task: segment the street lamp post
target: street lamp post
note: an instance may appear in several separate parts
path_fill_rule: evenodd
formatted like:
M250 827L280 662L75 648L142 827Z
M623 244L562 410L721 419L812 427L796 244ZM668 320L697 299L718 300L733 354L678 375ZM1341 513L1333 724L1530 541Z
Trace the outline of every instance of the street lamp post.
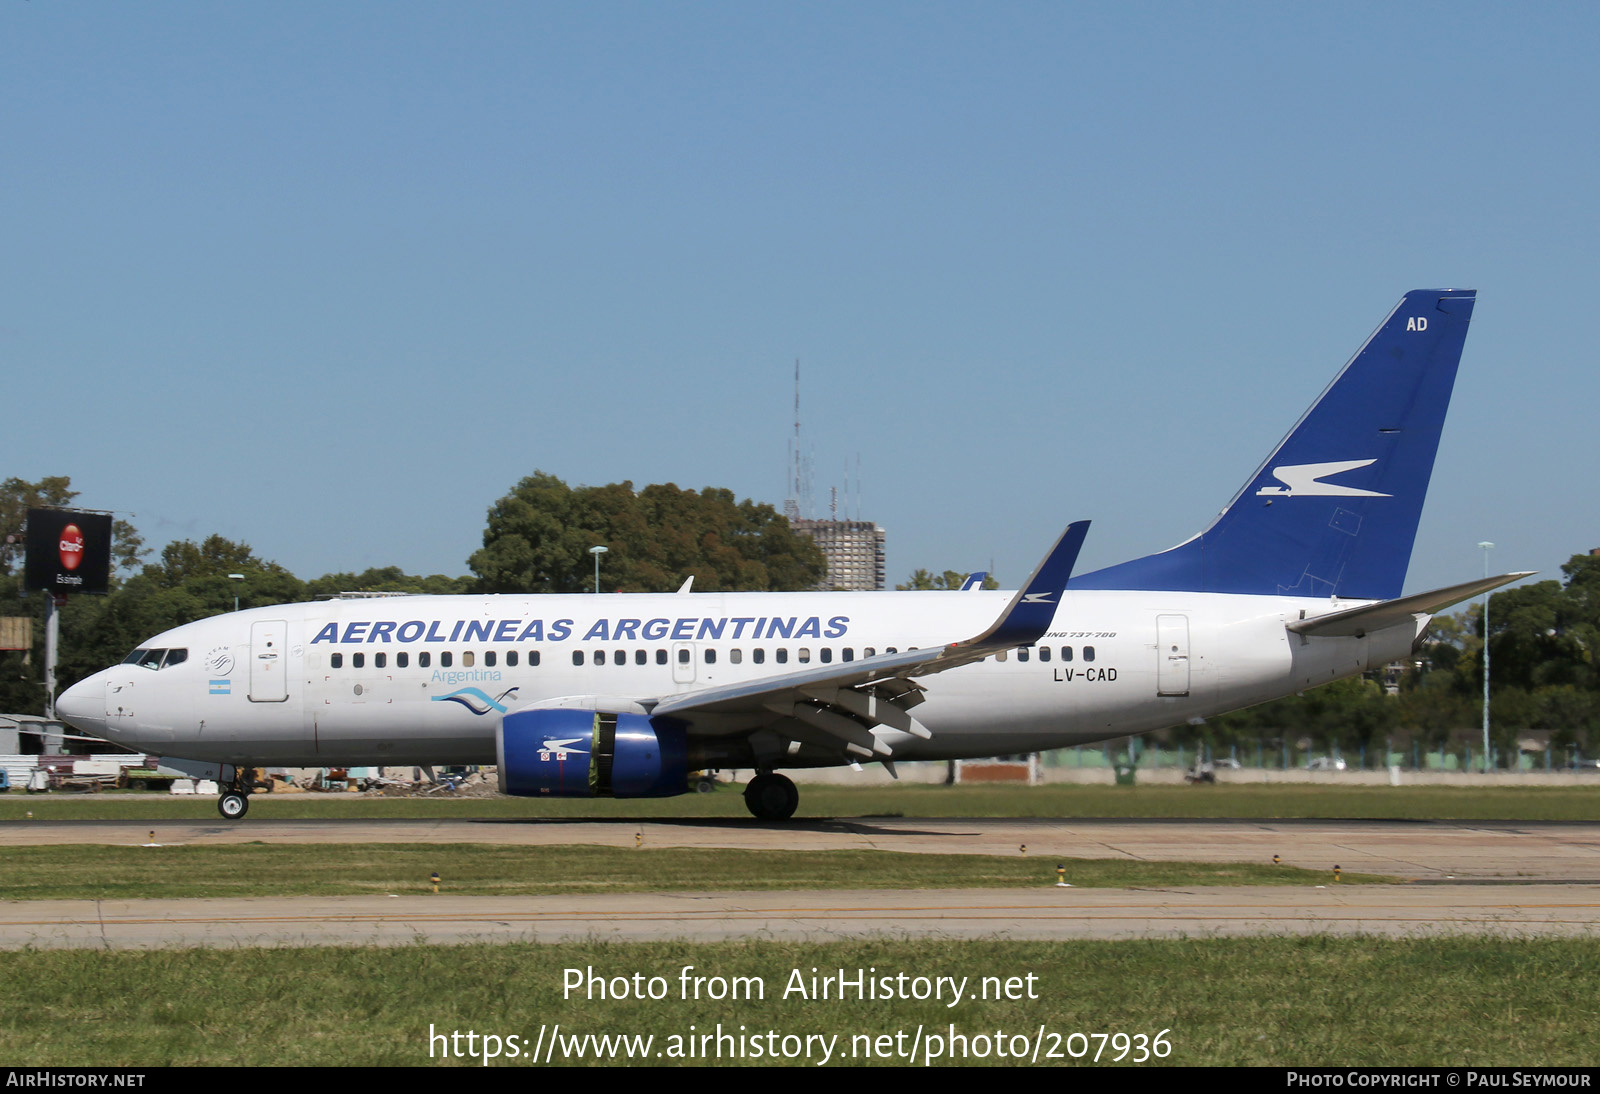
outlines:
M245 574L233 573L228 575L229 579L235 582L243 582L245 578ZM235 587L235 602L234 611L237 612L239 608L238 584Z
M594 558L595 576L595 586L594 591L597 595L600 591L599 576L600 556L608 551L608 547L596 545L588 550Z
M1489 734L1490 730L1489 636L1489 592L1485 590L1482 619L1483 633L1483 687L1482 720L1484 771L1489 772L1491 767ZM1484 541L1477 544L1484 552L1484 578L1489 578L1490 558L1489 552L1494 546L1493 542Z

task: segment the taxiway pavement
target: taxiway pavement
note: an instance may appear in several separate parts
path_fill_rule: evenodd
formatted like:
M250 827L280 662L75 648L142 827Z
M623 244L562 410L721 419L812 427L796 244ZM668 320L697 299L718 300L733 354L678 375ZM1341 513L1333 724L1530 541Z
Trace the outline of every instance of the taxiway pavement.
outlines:
M424 895L202 899L0 901L0 949L35 947L129 948L437 942L772 938L818 940L867 936L1032 939L1200 937L1257 934L1370 934L1400 937L1469 933L1506 937L1595 934L1600 928L1600 824L1539 822L1185 821L855 818L772 825L741 821L255 820L233 825L186 822L37 821L0 823L0 845L144 844L153 829L158 843L404 843L589 844L626 846L731 847L761 850L847 848L922 853L1024 854L1051 859L1108 858L1221 862L1283 862L1331 874L1326 885L1297 887L1195 887L1135 890L1040 887L1026 890L872 890L594 894L506 897ZM1361 886L1332 882L1334 864L1346 871L1398 876L1410 884Z

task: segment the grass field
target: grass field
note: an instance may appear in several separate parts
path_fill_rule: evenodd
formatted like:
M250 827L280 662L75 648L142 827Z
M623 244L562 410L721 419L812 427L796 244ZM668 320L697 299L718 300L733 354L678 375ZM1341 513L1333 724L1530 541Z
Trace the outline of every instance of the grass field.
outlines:
M1318 784L1255 784L1203 786L1044 786L1040 787L926 786L863 787L803 786L799 818L892 816L935 817L1278 819L1300 818L1600 821L1600 787L1365 787ZM629 819L704 817L749 818L737 787L664 799L644 799L388 798L333 794L257 795L251 798L251 817L290 819L329 817L396 818L462 818L583 817ZM25 795L12 793L0 796L0 821L23 820L30 811L38 819L218 820L214 800L131 793Z
M639 1063L671 1064L720 1024L745 1056L723 1062L769 1064L751 1055L753 1039L810 1054L776 1062L814 1065L830 1043L833 1063L904 1063L913 1043L927 1057L930 1033L965 1035L970 1063L1018 1066L1009 1056L1025 1034L1051 1064L1114 1060L1121 1042L1093 1035L1164 1035L1171 1054L1144 1065L1594 1065L1600 954L1592 940L1469 938L1393 940L1316 937L1072 943L964 942L930 939L803 944L783 942L335 947L127 952L37 951L6 953L0 964L0 1060L28 1065L460 1065L428 1031L492 1033L524 1055L558 1022L563 1036L653 1036ZM1054 863L1043 858L915 855L854 851L776 853L664 848L244 844L162 848L86 846L8 848L0 896L35 897L229 896L420 891L437 869L447 892L493 894L640 889L1009 886L1053 883ZM1202 787L803 787L801 816L1062 817L1600 820L1600 795L1571 788L1256 786ZM646 801L549 801L297 795L253 798L251 818L745 818L737 791ZM791 975L874 968L873 976L1036 977L1039 998L941 1001L782 998ZM220 824L212 801L150 795L19 796L0 797L0 819L188 819ZM1068 879L1077 885L1316 884L1326 878L1286 868L1078 861ZM668 993L662 1001L562 998L563 969L592 967L604 976L659 975ZM759 979L766 997L741 1002L680 999L680 969L692 964L700 975ZM615 1044L604 1059L585 1041L586 1062L624 1063Z
M797 944L793 943L500 945L126 952L60 951L11 953L0 964L0 1060L29 1065L439 1065L448 1046L428 1034L473 1031L516 1047L523 1065L542 1029L560 1022L562 1036L646 1035L654 1038L640 1062L669 1064L689 1047L685 1035L729 1034L723 1050L747 1055L723 1062L768 1064L749 1055L752 1042L800 1051L811 1034L812 1054L776 1062L815 1065L832 1036L832 1064L905 1063L914 1043L922 1046L916 1064L954 1027L978 1059L933 1061L1015 1066L1043 1030L1041 1063L1074 1064L1068 1050L1111 1063L1121 1043L1095 1034L1164 1035L1171 1054L1143 1065L1594 1065L1600 1016L1600 964L1591 941L1554 940L1268 938L1164 942L1062 943L900 941ZM813 971L966 978L973 997L984 977L1015 978L1022 998L907 1001L783 998L796 970L808 982ZM661 976L662 1000L562 998L565 968L616 976ZM764 998L738 1001L682 1000L684 965L700 976L760 980Z
M582 846L328 844L212 845L167 847L81 845L7 848L0 899L101 899L359 895L430 892L432 872L442 875L441 891L459 895L509 895L553 893L724 890L1000 888L1054 885L1056 860L1035 856L927 855L877 851L762 851L676 848L628 849ZM1195 885L1314 885L1328 882L1327 873L1267 865L1182 863L1068 859L1070 884L1082 887L1165 887ZM1345 884L1396 880L1345 874Z

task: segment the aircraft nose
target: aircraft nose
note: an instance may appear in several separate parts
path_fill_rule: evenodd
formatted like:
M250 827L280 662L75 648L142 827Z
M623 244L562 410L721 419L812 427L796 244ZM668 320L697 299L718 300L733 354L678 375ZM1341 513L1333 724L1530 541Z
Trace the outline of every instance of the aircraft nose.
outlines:
M80 731L91 736L105 736L106 721L104 702L104 682L101 674L96 674L70 687L57 698L55 704L56 716Z

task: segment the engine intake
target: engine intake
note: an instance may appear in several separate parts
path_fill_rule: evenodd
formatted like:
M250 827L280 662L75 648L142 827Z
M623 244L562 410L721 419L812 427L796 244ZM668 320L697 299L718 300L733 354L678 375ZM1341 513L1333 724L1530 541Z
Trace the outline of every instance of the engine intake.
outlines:
M668 719L652 720L648 715L564 708L518 710L505 716L497 733L500 791L509 795L563 797L667 797L687 791L686 733L680 724Z

